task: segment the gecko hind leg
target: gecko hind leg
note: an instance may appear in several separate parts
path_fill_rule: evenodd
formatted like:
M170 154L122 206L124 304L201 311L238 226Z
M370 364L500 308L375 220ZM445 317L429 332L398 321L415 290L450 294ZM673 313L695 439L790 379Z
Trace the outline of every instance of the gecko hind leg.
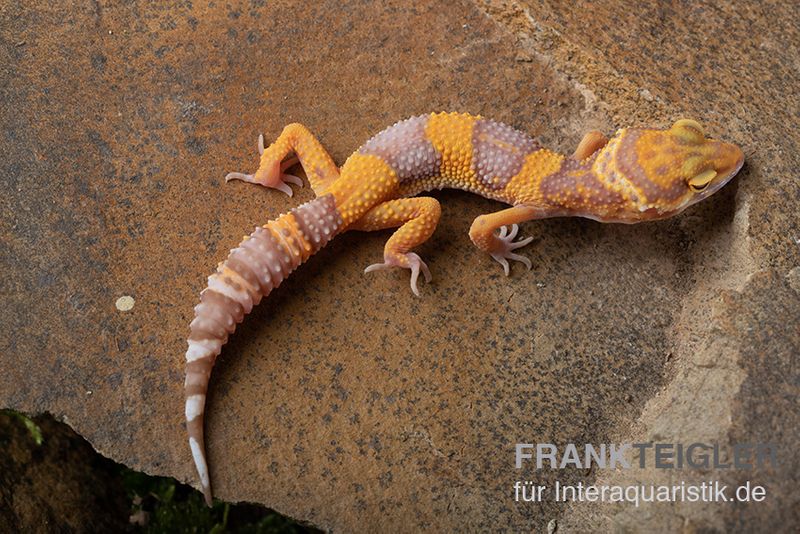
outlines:
M424 275L426 282L430 282L431 276L428 267L418 255L409 250L428 240L433 233L441 215L441 206L436 199L429 197L411 197L391 200L380 204L373 208L352 225L351 229L366 231L372 231L399 227L389 239L384 247L384 262L371 265L365 269L365 273L397 267L409 269L411 273L410 287L415 295L420 295L417 283L420 272Z
M260 135L258 145L261 158L258 170L253 174L249 174L234 172L227 175L225 180L240 180L280 190L291 197L293 193L288 182L303 187L303 181L297 176L285 172L299 162L302 166L316 195L320 196L339 175L339 171L331 157L321 144L305 126L297 123L286 125L280 136L265 150L263 135Z

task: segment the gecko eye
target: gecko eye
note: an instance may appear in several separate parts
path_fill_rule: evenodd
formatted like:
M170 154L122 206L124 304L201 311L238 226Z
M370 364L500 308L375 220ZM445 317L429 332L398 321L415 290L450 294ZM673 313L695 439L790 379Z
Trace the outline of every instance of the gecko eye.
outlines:
M713 170L708 170L699 174L688 180L687 184L693 192L698 193L704 190L708 185L716 176L717 172Z
M705 139L705 134L702 126L696 121L689 119L680 119L674 123L674 124L671 128L675 135L687 142L697 144L702 143Z

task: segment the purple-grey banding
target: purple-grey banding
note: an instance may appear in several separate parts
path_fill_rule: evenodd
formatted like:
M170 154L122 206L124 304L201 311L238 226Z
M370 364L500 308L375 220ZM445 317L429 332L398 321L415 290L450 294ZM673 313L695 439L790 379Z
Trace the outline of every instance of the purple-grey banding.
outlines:
M519 173L524 164L526 155L540 148L538 143L525 133L499 122L480 118L474 126L472 138L473 148L473 167L479 180L483 185L492 190L503 189L512 177Z
M674 181L671 187L667 189L663 188L649 179L639 163L639 156L636 150L636 144L641 135L641 131L635 130L629 130L621 140L620 145L615 152L615 164L620 173L635 187L641 190L647 199L676 200L685 194L687 188L679 181Z
M195 317L210 321L225 329L228 334L233 332L236 323L240 322L244 315L242 306L236 301L207 287L200 295L202 301L195 308ZM189 340L225 339L225 335L214 335L208 328L204 328L204 323L192 321Z
M334 196L329 194L319 198L314 202L307 203L292 210L297 225L306 241L311 245L313 253L325 246L328 242L341 228L343 221L336 207Z
M259 283L262 291L265 295L280 284L284 277L284 272L290 272L291 266L286 263L287 252L285 248L270 230L259 226L240 246L242 256L244 256L259 276Z
M435 176L439 174L442 159L441 155L427 138L425 132L428 121L429 115L422 115L400 121L378 133L366 142L359 150L360 154L379 156L395 171L400 182Z
M593 159L583 163L567 157L557 172L543 178L540 184L540 191L546 200L552 205L573 209L578 206L589 211L596 210L603 212L620 206L626 201L622 195L605 187L603 183L596 174L592 171Z

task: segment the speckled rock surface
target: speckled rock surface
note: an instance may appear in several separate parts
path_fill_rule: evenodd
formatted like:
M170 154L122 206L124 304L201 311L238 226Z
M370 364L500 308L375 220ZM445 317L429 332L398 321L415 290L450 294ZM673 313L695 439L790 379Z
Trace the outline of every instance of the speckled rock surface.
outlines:
M253 168L257 133L272 139L291 120L308 124L340 163L373 133L403 117L440 109L470 111L523 128L558 150L571 151L585 130L637 124L666 125L683 115L700 119L711 133L742 145L748 161L739 178L714 198L673 220L637 226L614 226L579 220L549 220L524 226L535 239L532 272L515 269L510 278L472 248L466 233L472 218L499 206L461 193L442 192L443 221L431 241L419 249L435 276L418 300L408 290L405 272L363 276L362 267L380 259L386 234L347 234L333 242L255 310L224 350L212 377L207 422L212 479L222 499L255 501L328 530L541 529L554 519L566 529L643 528L750 531L798 525L797 476L798 325L799 255L798 9L790 3L770 5L752 1L632 10L612 2L403 2L325 2L299 7L295 3L250 2L239 7L213 2L182 3L169 8L143 4L69 3L0 6L0 153L3 290L0 335L0 407L53 414L69 423L102 453L134 468L193 482L194 474L183 426L183 355L191 312L208 273L252 227L312 197L307 188L292 198L241 183L223 184L225 172ZM606 505L513 502L515 442L594 443L648 440L691 442L775 441L785 450L786 469L751 475L769 488L769 502L735 507L719 505L632 508ZM677 473L569 471L536 473L539 483L604 482L625 476L657 482ZM122 312L114 304L122 296L134 297L132 309ZM741 472L718 475L732 482Z

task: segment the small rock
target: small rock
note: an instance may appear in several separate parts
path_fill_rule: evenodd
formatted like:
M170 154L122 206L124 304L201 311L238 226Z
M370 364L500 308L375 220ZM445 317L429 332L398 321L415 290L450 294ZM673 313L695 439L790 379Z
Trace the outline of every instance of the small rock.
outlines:
M131 296L126 295L120 297L116 300L115 305L118 310L123 312L131 310L135 303L135 299Z

